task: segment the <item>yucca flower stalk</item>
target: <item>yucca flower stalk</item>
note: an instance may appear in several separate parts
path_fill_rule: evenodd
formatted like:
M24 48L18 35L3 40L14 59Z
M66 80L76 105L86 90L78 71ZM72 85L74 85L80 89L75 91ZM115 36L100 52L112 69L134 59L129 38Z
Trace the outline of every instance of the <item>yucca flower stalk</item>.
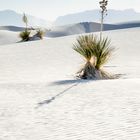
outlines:
M27 32L28 28L28 19L25 13L24 12L23 17L22 19L25 24L25 29Z
M104 18L106 14L107 16L107 10L108 0L103 0L99 2L101 10L101 25L100 36L100 40L102 38L102 34L103 30Z

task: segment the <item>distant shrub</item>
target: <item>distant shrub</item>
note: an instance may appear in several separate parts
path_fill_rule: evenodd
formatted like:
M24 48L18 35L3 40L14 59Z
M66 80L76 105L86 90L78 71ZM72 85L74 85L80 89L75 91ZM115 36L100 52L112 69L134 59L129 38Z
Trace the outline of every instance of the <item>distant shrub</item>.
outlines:
M40 29L39 29L35 32L37 32L36 35L38 37L41 39L43 39L44 34L45 36L45 31L44 31Z
M22 32L21 31L20 35L19 35L23 42L24 41L29 41L30 37L30 31L26 30Z

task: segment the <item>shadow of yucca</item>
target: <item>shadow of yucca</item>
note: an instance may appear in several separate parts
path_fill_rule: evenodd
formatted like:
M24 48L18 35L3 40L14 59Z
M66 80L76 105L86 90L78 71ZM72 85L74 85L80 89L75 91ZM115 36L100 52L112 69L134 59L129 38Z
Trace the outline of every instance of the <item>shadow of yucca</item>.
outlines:
M66 85L79 83L83 83L91 81L92 80L86 80L80 79L77 79L73 80L62 80L56 81L51 83L50 85Z
M77 85L87 83L95 81L100 81L98 80L89 80L78 79L74 80L62 80L53 82L49 85L55 86L56 85L71 85L65 89L54 96L47 100L46 100L39 102L37 107L35 108L38 108L45 105L49 104L55 100L57 98L73 88L74 87L79 86ZM122 74L117 74L114 76L118 77L118 78L122 76ZM109 79L107 80L112 80L110 79Z
M64 90L60 92L56 95L47 100L42 101L38 103L38 107L37 108L42 106L45 105L49 104L55 100L57 98L62 95L66 92L73 88L74 87L75 87L79 84L81 83L76 82L78 83L75 83L70 86Z

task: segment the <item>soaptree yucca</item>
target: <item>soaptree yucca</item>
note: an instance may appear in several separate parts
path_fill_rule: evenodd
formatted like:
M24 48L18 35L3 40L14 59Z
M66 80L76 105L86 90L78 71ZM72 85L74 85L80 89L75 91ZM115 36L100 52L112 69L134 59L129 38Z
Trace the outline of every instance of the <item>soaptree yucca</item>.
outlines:
M89 35L87 36L79 36L77 39L76 43L74 45L73 49L81 55L83 56L86 62L86 63L82 69L78 72L78 76L82 78L83 79L92 78L92 75L96 74L93 72L95 72L95 68L91 61L93 55L92 54L92 48L94 48L94 37L93 35Z
M29 41L30 39L30 34L31 32L27 30L24 31L19 34L19 36L22 40L23 41Z
M95 42L94 40L94 36L93 35L89 35L87 36L80 36L77 38L77 42L74 44L74 48L73 49L83 56L86 60L88 62L90 62L92 55L91 47L92 49Z
M78 73L78 77L84 79L109 79L114 77L108 74L104 71L103 72L102 67L109 59L114 50L115 49L111 47L110 40L108 38L98 39L97 36L89 35L84 35L86 36L81 36L77 38L76 43L74 45L73 49L77 52L82 56L83 56L86 62L86 63Z
M93 55L97 58L96 59L95 68L99 70L99 68L100 70L102 66L106 63L107 63L110 57L115 49L112 47L111 46L111 41L107 38L103 38L101 39L96 41L96 44L92 50Z
M42 29L37 29L36 32L37 32L36 35L38 37L41 39L43 39L44 34L45 36L45 31L41 30Z
M22 19L25 24L25 30L20 33L19 36L22 40L23 41L29 41L30 37L30 33L32 32L28 31L28 19L25 13L24 12Z

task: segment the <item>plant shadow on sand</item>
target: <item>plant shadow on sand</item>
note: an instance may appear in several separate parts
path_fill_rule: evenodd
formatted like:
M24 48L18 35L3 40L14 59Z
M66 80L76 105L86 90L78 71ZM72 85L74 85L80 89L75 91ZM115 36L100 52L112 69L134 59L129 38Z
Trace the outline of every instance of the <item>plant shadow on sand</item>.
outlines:
M77 85L87 83L95 81L100 81L98 80L87 80L77 79L75 80L64 80L56 81L51 83L50 86L61 85L70 85L68 87L54 96L47 100L46 100L39 102L37 108L51 103L52 102L57 98L62 95L66 92L73 88L74 87L79 86ZM118 74L115 76L120 77L121 77L125 74Z
M77 79L73 80L62 80L56 81L51 83L50 85L67 85L81 83L85 83L90 81L92 80L84 80L80 79Z
M62 80L54 82L51 83L50 86L61 85L71 85L65 89L64 90L60 92L56 95L47 100L42 101L38 103L38 107L40 107L46 104L49 104L57 98L62 95L66 92L73 88L74 87L75 87L80 84L83 83L89 82L94 80L86 80L78 79L76 80Z

